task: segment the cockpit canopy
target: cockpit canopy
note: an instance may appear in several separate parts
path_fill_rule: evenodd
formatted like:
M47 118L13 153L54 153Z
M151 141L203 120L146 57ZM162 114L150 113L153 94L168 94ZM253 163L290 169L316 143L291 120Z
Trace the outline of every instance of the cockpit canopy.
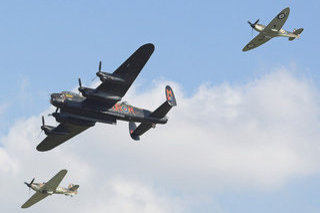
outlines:
M122 105L128 105L130 104L126 101L123 101L118 104Z
M83 97L78 94L74 92L66 91L62 91L61 94L63 94L66 100L67 99L74 99L72 100L79 98Z

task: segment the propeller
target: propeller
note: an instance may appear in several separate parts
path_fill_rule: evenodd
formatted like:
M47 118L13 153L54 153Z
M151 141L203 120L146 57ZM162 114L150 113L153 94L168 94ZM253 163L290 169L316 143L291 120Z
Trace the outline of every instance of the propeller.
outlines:
M30 195L30 190L31 186L33 183L35 179L34 177L30 183L24 182L24 185L25 183L28 187L29 189L29 193Z
M80 95L82 88L82 83L80 78L78 78L79 88L78 89Z
M255 27L255 25L259 22L259 18L258 20L255 21L257 22L251 23L249 20L248 23L251 27L252 29L251 33L253 37L253 30Z
M80 78L78 78L79 85L80 89L82 87L82 83Z
M48 114L48 116L53 116L54 113L57 113L58 113L59 108L57 107L55 111L56 112Z
M42 123L41 130L37 138L38 138L42 135L41 134L44 130L45 123L44 116L42 116Z
M91 80L94 81L98 75L98 73L101 73L102 63L103 62L99 61L99 65L98 72L97 71L96 76Z

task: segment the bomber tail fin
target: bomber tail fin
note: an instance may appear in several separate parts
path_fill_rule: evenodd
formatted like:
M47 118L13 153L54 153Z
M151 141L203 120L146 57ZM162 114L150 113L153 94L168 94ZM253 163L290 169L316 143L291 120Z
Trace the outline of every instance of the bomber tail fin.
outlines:
M150 117L162 119L160 118L164 118L171 108L177 105L175 97L172 89L170 86L166 86L165 91L166 97L166 101L153 112L150 115ZM140 136L149 130L151 127L155 127L155 124L151 123L142 123L137 127L135 123L131 121L129 123L129 130L131 138L135 140L140 140Z
M165 117L165 115L169 112L171 108L177 105L176 101L172 88L170 86L166 86L165 91L166 97L166 101L153 112L152 112L150 116L156 118L161 118Z
M289 37L289 41L291 41L295 39L295 38L299 38L301 33L302 33L304 29L302 28L300 28L295 30L294 29L293 34L297 35L297 37Z

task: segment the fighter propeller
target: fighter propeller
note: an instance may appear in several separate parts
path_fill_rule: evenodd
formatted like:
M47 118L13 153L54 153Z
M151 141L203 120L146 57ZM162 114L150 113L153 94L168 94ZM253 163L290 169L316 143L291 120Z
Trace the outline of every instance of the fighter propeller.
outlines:
M252 29L251 33L253 36L253 30L255 27L255 25L259 22L259 18L258 20L255 21L257 22L251 23L249 20L248 23L251 27Z
M26 184L29 188L29 195L30 193L30 189L35 179L34 177L30 183L24 182L24 184Z

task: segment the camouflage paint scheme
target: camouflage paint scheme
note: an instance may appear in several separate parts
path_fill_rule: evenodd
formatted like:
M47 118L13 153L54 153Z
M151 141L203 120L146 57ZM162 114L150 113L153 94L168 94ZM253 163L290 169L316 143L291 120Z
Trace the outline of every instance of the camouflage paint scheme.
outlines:
M267 26L260 24L259 23L258 25L259 19L254 23L248 22L252 29L253 29L260 33L254 38L244 47L242 51L247 51L255 48L263 44L268 41L272 38L277 37L288 37L290 41L294 40L296 38L300 38L300 35L304 29L303 28L297 29L296 29L292 32L287 31L283 29L282 28L282 27L285 23L288 17L290 12L290 8L289 7L282 10Z
M67 170L63 169L47 182L41 183L34 183L35 178L29 183L24 182L28 187L36 192L32 197L21 206L21 208L27 208L31 206L50 195L55 194L63 194L67 196L71 196L71 197L77 194L78 192L79 185L75 185L71 184L66 188L58 186L61 182L62 180L65 176L67 172Z

